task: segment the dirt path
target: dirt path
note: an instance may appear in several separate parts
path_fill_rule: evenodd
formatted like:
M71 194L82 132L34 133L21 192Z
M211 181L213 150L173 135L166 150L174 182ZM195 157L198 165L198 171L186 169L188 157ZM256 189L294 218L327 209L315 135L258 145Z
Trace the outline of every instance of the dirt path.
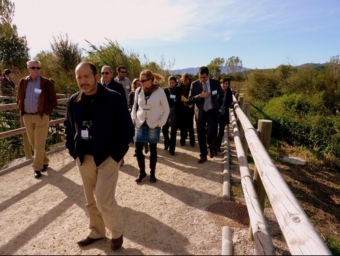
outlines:
M124 242L123 247L117 252L111 251L109 240L111 235L107 231L107 238L97 242L84 248L79 248L76 242L87 234L88 220L85 208L85 201L80 176L72 158L63 150L50 155L50 167L40 180L34 179L30 165L16 170L0 175L1 192L0 215L0 228L2 232L2 238L0 242L0 254L57 255L112 255L116 254L127 255L166 255L170 254L177 255L182 254L221 255L222 226L228 225L233 228L234 255L254 254L253 244L247 238L249 221L244 204L239 204L241 216L226 216L213 209L222 205L223 157L221 153L216 157L203 164L198 164L198 143L195 147L185 146L176 148L176 155L172 156L164 150L161 141L158 145L157 183L151 184L147 179L138 185L134 180L138 173L137 160L133 157L134 149L132 144L125 158L125 163L120 172L116 196L118 203L122 209L125 223ZM147 154L146 165L149 164L149 154Z

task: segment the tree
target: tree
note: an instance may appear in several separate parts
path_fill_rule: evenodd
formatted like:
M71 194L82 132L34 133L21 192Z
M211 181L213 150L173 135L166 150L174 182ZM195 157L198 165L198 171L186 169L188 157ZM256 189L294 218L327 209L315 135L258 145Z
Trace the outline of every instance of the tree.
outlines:
M78 63L82 60L82 52L80 48L79 50L78 44L75 44L70 41L67 34L65 36L59 35L57 38L53 37L54 41L51 45L51 48L54 55L56 59L56 63L59 69L65 71L63 72L67 74L71 71L73 72Z
M224 58L214 58L207 66L209 69L210 77L219 77L221 74L221 66L224 64L225 60Z
M229 57L226 61L225 64L227 71L226 73L231 73L235 76L238 72L242 71L243 66L242 62L243 61L238 58L240 57L231 56L233 57Z
M141 70L141 63L139 59L139 55L133 52L127 53L125 50L117 41L115 42L109 39L105 39L109 42L107 44L101 45L98 47L86 40L90 45L91 50L87 51L88 55L87 60L91 62L99 68L100 68L104 65L109 65L114 71L119 65L123 65L127 70L127 75L132 81L135 77L139 77Z
M17 31L17 27L11 23L14 15L15 5L9 0L1 0L0 3L0 60L4 66L11 67L15 67L22 68L26 67L26 63L29 59L29 57L26 37L19 37Z

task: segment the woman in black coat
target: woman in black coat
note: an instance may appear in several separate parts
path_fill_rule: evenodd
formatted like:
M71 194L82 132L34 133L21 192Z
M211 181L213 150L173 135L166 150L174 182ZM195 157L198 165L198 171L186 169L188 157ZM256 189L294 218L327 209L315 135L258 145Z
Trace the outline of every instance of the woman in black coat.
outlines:
M230 78L225 78L220 80L220 83L223 91L223 95L222 104L219 111L218 128L218 133L216 142L215 147L216 152L221 152L221 147L222 141L224 134L224 132L226 125L230 123L229 114L229 108L233 108L233 103L232 92L230 86Z

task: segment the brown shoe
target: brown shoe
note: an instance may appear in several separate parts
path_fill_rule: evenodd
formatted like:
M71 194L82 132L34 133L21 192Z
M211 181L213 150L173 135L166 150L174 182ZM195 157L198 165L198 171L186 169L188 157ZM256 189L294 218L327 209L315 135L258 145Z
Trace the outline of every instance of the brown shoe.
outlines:
M207 161L207 158L205 157L201 157L198 162L199 163L203 163Z
M111 249L113 250L117 250L122 246L123 242L123 235L119 236L121 237L115 239L111 239Z
M101 238L97 238L97 239L89 237L87 237L77 242L79 246L86 246L98 240L103 239Z

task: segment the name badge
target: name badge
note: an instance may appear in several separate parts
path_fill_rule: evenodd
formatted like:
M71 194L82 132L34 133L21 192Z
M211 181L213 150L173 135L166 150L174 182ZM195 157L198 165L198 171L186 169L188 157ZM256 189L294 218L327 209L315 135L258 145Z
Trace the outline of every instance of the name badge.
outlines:
M82 139L87 140L89 139L89 134L88 130L81 130L81 135Z
M176 95L171 94L170 97L170 99L175 99L176 97Z
M150 110L150 105L147 105L147 104L143 106L143 110Z
M130 89L130 86L127 85L126 87L125 85L126 89Z
M38 88L35 88L34 91L34 93L39 95L40 94L42 90Z
M217 90L213 90L215 91L212 91L212 95L216 95L217 94Z

